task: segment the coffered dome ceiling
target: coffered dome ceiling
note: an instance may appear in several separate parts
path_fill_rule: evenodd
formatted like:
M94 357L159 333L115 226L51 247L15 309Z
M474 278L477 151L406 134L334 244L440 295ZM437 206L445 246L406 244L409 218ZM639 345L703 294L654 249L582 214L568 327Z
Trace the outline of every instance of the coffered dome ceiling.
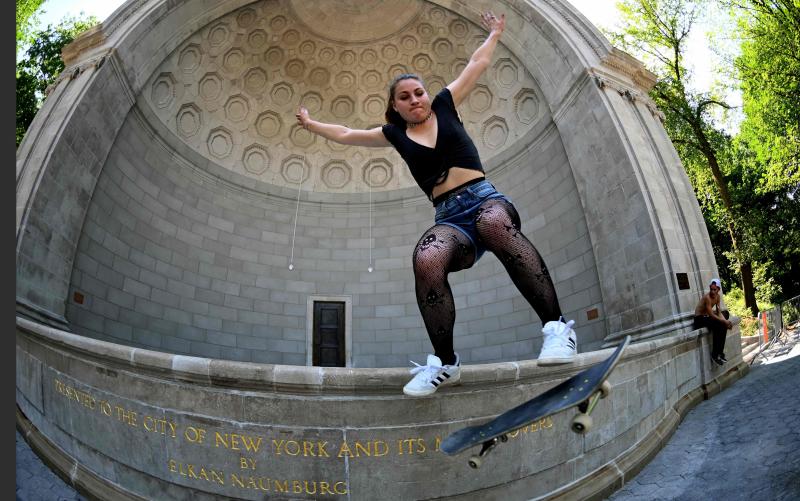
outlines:
M304 190L323 192L357 192L398 189L415 185L403 161L392 148L363 148L343 146L313 135L296 125L294 114L301 102L315 119L361 128L383 125L388 83L398 73L411 72L422 75L431 97L457 76L474 50L485 40L486 32L474 19L467 19L427 2L386 0L356 0L332 2L305 2L301 0L265 0L247 5L199 29L166 58L145 85L142 99L174 137L165 139L179 141L221 167L266 183L295 187L302 178ZM475 141L485 165L499 152L524 146L519 140L542 120L549 120L537 85L518 58L501 44L495 52L493 63L466 102L458 108L467 129Z

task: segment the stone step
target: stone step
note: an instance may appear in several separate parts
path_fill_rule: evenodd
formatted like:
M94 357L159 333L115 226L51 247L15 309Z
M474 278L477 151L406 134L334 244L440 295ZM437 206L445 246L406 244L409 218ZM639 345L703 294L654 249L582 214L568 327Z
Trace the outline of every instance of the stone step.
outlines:
M758 342L758 336L749 336L754 339L745 343L744 340L748 338L743 338L742 347L742 356L743 362L749 364L753 359L758 354L760 345Z
M741 345L743 349L748 346L755 344L758 344L759 340L759 335L754 335L750 336L742 336L741 339Z

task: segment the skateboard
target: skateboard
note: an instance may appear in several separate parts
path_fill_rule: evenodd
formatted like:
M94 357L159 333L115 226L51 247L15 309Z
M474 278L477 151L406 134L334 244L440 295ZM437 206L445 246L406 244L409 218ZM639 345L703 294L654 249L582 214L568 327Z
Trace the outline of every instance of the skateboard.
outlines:
M472 426L461 429L446 437L440 445L440 450L448 455L454 455L474 446L482 445L480 452L470 458L469 465L473 468L480 468L483 458L501 442L507 442L509 433L571 407L577 406L579 412L572 421L571 428L574 433L584 434L592 428L591 414L600 398L604 398L610 393L611 387L607 380L630 341L630 336L626 336L611 355L605 360L577 374L547 391L481 425Z

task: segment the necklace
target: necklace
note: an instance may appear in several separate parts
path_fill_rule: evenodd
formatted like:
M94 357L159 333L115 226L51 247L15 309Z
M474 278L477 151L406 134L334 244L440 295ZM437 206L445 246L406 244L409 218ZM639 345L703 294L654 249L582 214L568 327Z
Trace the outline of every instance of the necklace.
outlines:
M432 111L430 111L426 118L418 122L406 122L407 128L413 128L424 123L432 118Z

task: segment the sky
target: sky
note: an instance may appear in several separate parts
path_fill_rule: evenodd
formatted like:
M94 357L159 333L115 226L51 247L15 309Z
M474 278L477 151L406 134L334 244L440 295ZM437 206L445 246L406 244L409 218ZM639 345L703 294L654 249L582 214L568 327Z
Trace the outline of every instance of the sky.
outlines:
M88 15L93 15L102 21L115 11L125 0L46 0L42 8L47 12L39 16L43 26L49 23L54 24L68 15L77 16L81 11ZM616 0L573 0L569 1L591 21L596 24L602 24L609 28L613 26L617 18L615 4Z
M56 24L62 19L67 16L76 17L82 12L87 16L94 16L103 21L119 7L126 2L123 0L45 0L40 10L46 11L38 15L42 28L48 24Z
M42 8L45 12L39 15L40 25L55 24L67 16L78 16L81 12L87 16L92 15L103 21L123 4L125 0L45 0ZM713 83L714 77L711 70L712 64L717 58L710 48L705 33L705 26L697 26L689 42L687 57L689 68L693 72L695 89L709 89ZM617 0L567 0L590 21L597 26L608 29L619 28L620 20L616 6ZM736 94L727 97L729 104L740 105L740 97Z

